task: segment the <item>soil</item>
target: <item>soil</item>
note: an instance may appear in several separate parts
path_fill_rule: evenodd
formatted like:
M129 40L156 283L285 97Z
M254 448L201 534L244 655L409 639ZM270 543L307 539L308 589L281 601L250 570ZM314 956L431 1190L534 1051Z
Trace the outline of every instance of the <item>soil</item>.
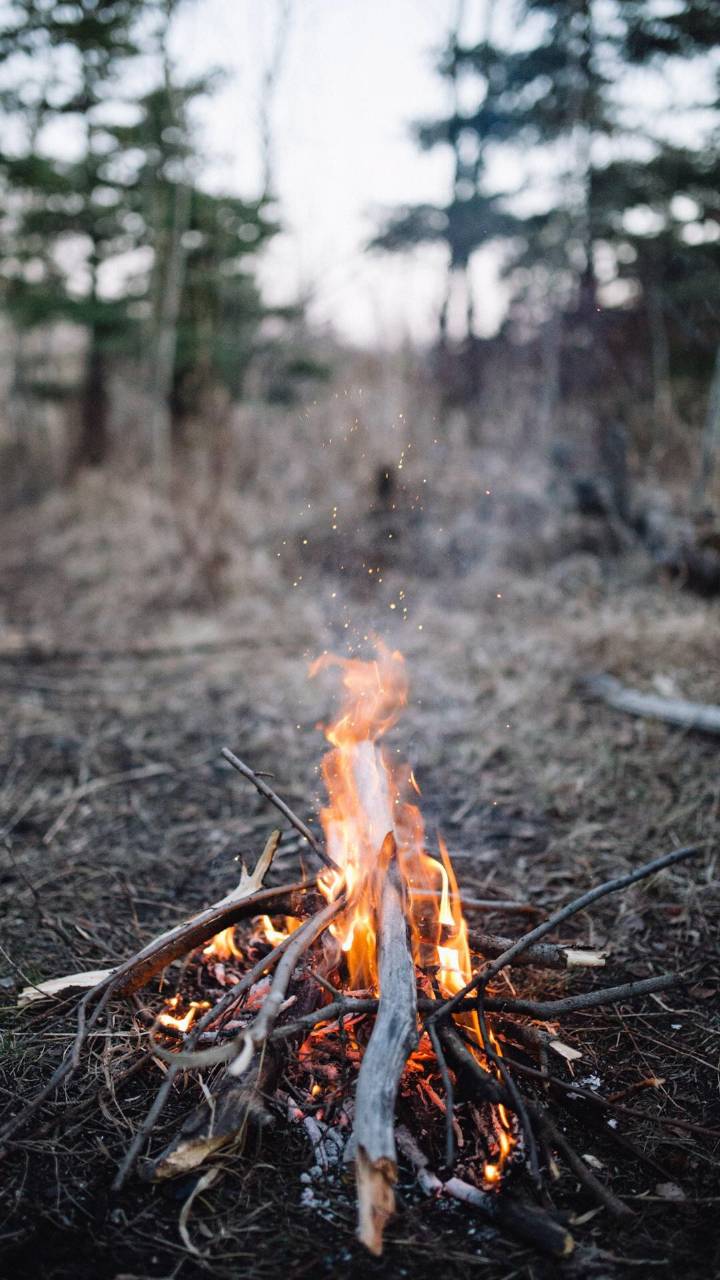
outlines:
M274 786L305 816L317 810L323 738L316 725L331 705L332 681L308 681L308 659L379 631L405 652L413 693L392 742L414 766L429 832L444 832L462 887L478 897L514 898L552 908L592 885L680 844L705 841L703 855L605 902L569 923L562 939L612 950L600 976L532 974L523 980L550 996L674 970L684 983L667 994L563 1018L563 1035L583 1052L574 1074L608 1097L624 1092L639 1115L611 1117L572 1100L555 1113L574 1145L635 1212L622 1228L591 1202L564 1165L550 1191L557 1210L576 1218L574 1256L553 1264L494 1233L465 1207L428 1206L402 1168L399 1213L390 1230L384 1259L372 1261L355 1241L352 1190L333 1183L311 1208L303 1203L301 1175L313 1161L305 1134L279 1117L262 1142L218 1161L222 1176L194 1199L184 1240L178 1222L198 1177L153 1188L136 1180L115 1197L109 1191L114 1172L162 1077L156 1061L113 1096L94 1100L107 1074L135 1052L134 1010L119 1002L66 1093L44 1106L38 1121L5 1152L0 1244L7 1276L105 1280L135 1277L424 1276L550 1277L703 1276L718 1271L716 1215L720 1200L718 865L720 786L717 740L624 716L582 695L582 676L604 670L637 687L708 701L718 701L718 607L659 580L639 550L612 557L579 550L543 560L536 552L544 533L514 518L534 506L502 483L491 514L481 508L486 470L478 468L475 522L461 521L451 487L424 511L357 511L340 531L313 516L258 527L256 511L232 509L222 528L222 556L199 543L195 562L169 506L136 486L89 481L4 520L0 702L7 731L0 752L3 1014L2 1107L11 1116L45 1080L73 1037L71 1013L15 1011L16 987L51 976L107 966L233 886L240 857L252 864L275 818L219 757L224 744L274 777ZM190 1080L176 1095L150 1144L156 1152L198 1098ZM305 855L289 832L270 882L293 877ZM473 925L512 934L523 929L523 917L470 913ZM704 1133L672 1127L673 1118L694 1122Z

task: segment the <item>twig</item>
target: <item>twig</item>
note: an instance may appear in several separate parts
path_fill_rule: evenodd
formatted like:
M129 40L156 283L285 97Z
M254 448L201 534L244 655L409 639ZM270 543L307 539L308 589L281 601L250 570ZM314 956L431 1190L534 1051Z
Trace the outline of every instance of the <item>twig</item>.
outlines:
M583 1009L597 1007L635 998L675 986L684 980L682 975L664 974L616 986L570 996L558 1000L536 1001L520 999L505 999L501 997L487 997L484 1002L486 1009L492 1012L524 1014L551 1022L558 1015Z
M633 998L672 986L682 980L678 975L660 975L655 977L552 1001L537 1002L499 997L484 997L484 1007L487 1012L536 1016L551 1022L557 1014L614 1003L620 1000ZM376 1012L378 1003L376 999L348 996L309 1013L274 1031L272 1038L282 1038L294 1031L314 1027L318 1022L333 1021L342 1014L348 1016ZM421 996L418 1000L418 1011L428 1015L424 1024L429 1034L436 1021L435 1015L444 1012L445 1002ZM477 1008L476 997L466 997L452 1012L456 1014L474 1013ZM548 1042L558 1037L548 1036ZM517 1032L528 1028L516 1027Z
M541 939L558 925L604 896L620 890L676 863L699 853L703 846L695 845L674 850L631 872L601 884L583 894L555 912L547 919L516 941L504 952L470 980L461 990L448 1000L433 1016L434 1020L447 1015L455 1010L465 996L477 988L483 987L506 966L530 946Z
M245 764L231 751L227 748L223 748L222 755L228 763L253 784L259 792L275 806L304 838L323 863L328 867L334 870L339 870L336 864L323 848L311 830L289 807L258 774Z
M652 1114L611 1100L572 1081L564 1080L549 1073L513 1060L513 1069L522 1074L563 1091L569 1098L576 1097L593 1104L604 1110L608 1110L664 1127L677 1128L713 1139L720 1139L720 1130L711 1128L680 1118ZM639 1153L643 1159L645 1154Z
M274 949L259 961L225 992L219 1001L201 1017L184 1039L184 1050L191 1051L199 1041L204 1031L225 1012L270 969L277 963L288 948L294 935L290 933ZM141 1127L135 1135L118 1169L113 1185L113 1190L121 1190L140 1153L142 1146L152 1130L167 1101L182 1064L180 1051L169 1055L161 1046L155 1045L154 1052L170 1061L169 1070Z
M445 1092L445 1125L446 1145L445 1164L448 1169L452 1168L455 1159L454 1114L454 1090L451 1076L436 1027L431 1025L428 1029L432 1045L436 1056L442 1079Z
M602 950L572 947L568 945L547 943L529 947L516 958L516 963L523 966L531 966L554 970L566 970L575 968L598 967L605 966L607 953ZM479 953L486 959L496 958L512 946L514 939L472 930L468 934L468 941L471 948Z
M362 998L346 997L300 1016L293 1020L273 1029L269 1037L271 1041L281 1040L291 1037L304 1030L310 1031L321 1023L332 1023L342 1018L363 1015L376 1012L378 1007L378 998Z
M461 891L459 896L462 908L491 912L496 911L505 914L544 915L544 909L534 904L514 900L502 899L482 899L474 898ZM443 890L436 890L425 888L413 890L412 885L409 889L409 896L421 898L434 897L440 898ZM450 894L451 902L455 902L455 895Z
M613 1217L620 1219L634 1217L633 1212L601 1182L595 1176L582 1158L574 1149L547 1111L536 1103L531 1105L537 1121L552 1143L560 1152L568 1166L587 1191L609 1211Z

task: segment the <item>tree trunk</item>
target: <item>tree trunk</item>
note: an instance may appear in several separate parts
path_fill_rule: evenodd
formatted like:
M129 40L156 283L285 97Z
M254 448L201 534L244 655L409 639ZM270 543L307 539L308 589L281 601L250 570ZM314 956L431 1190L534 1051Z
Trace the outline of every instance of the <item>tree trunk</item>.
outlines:
M171 457L172 424L171 405L177 343L177 328L180 309L185 263L184 236L190 221L191 191L187 184L178 182L173 193L172 221L162 261L158 265L159 286L152 374L149 437L155 482L163 483L168 475Z
M654 410L657 421L661 424L669 424L673 415L673 406L670 375L670 364L667 331L659 287L654 284L649 284L646 293L646 305L651 352Z
M720 345L717 350L710 388L703 434L700 467L693 495L696 506L701 506L704 502L714 474L720 442Z
M109 402L107 387L107 370L97 330L92 328L90 334L80 412L80 433L76 450L74 471L84 467L99 468L106 462L109 450L108 428Z

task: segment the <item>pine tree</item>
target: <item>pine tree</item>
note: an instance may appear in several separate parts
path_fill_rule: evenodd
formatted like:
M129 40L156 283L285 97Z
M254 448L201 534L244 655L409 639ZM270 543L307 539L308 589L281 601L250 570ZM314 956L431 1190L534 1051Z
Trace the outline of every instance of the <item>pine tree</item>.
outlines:
M498 71L503 57L487 39L475 48L470 59L457 31L450 37L438 64L438 71L447 84L452 102L451 111L439 119L417 123L414 134L422 150L428 151L439 146L451 148L453 158L453 179L450 199L442 205L424 204L404 207L388 217L372 246L390 251L404 250L420 244L444 243L448 252L447 288L439 317L441 347L447 344L449 307L454 283L460 281L465 294L465 336L472 339L475 319L470 274L471 257L480 248L509 236L514 230L514 220L503 207L501 195L490 191L487 181L488 148L505 137L504 122L494 106ZM465 112L461 106L460 81L471 66L481 83L482 105L477 112Z
M63 318L83 328L87 338L76 462L89 465L101 465L108 451L108 361L111 353L126 343L133 326L132 298L103 287L103 277L137 242L127 215L123 158L114 144L107 122L118 99L120 75L137 53L135 25L148 6L140 0L79 0L58 6L49 0L18 0L13 7L14 23L3 30L0 51L12 84L2 100L5 117L23 137L19 147L7 147L0 156L0 169L6 193L6 213L3 223L2 295L5 307L17 326L31 329ZM79 153L74 159L55 155L47 138L48 126L60 119L80 134Z

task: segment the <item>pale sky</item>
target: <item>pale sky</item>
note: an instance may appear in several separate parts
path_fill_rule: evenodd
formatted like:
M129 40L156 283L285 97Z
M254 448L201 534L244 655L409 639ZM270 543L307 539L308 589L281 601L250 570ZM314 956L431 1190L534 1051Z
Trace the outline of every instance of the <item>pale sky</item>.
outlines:
M259 272L268 302L280 304L308 296L310 319L352 342L389 346L410 338L420 342L434 336L445 279L445 250L439 246L418 248L411 254L367 253L366 246L380 224L383 212L404 204L446 202L450 196L452 159L448 147L420 153L409 131L414 120L440 117L451 109L448 88L435 71L435 61L457 19L460 0L187 0L174 24L173 55L181 78L220 67L227 75L215 95L198 105L197 129L206 156L202 179L214 188L254 198L262 186L261 109L263 79L275 53L282 15L288 14L281 64L271 110L275 186L283 232L268 247ZM710 71L720 68L720 49L705 69L684 66L623 76L617 96L627 130L621 145L626 153L635 152L646 129L692 145L714 119L697 106L715 100ZM489 158L488 179L497 191L529 191L522 201L553 199L554 168L542 148L520 153L496 147ZM504 312L506 297L499 270L499 250L491 246L475 254L472 267L477 332L493 333ZM492 7L492 36L504 42L514 34L517 0L464 0L462 38L473 42L485 36L489 3ZM82 142L82 122L61 117L47 130L51 149L65 151ZM139 93L157 73L157 64L142 59L134 83Z
M408 131L412 120L444 111L446 89L433 68L434 52L442 46L456 13L456 0L290 0L289 28L272 118L275 147L275 181L286 231L269 250L262 274L271 299L285 301L306 286L312 292L311 315L315 321L331 324L343 337L360 342L400 341L406 334L421 340L433 333L444 280L444 250L425 248L408 255L365 254L364 247L377 227L379 211L403 203L446 200L451 173L449 153L419 154ZM249 194L256 189L260 168L257 114L262 74L272 54L282 0L196 0L178 20L175 45L178 61L187 69L200 69L214 63L227 67L233 77L202 113L203 134L213 159L213 179ZM496 324L504 304L493 257L479 256L475 277L484 301L479 313L488 332ZM469 21L482 21L483 0L468 5Z

